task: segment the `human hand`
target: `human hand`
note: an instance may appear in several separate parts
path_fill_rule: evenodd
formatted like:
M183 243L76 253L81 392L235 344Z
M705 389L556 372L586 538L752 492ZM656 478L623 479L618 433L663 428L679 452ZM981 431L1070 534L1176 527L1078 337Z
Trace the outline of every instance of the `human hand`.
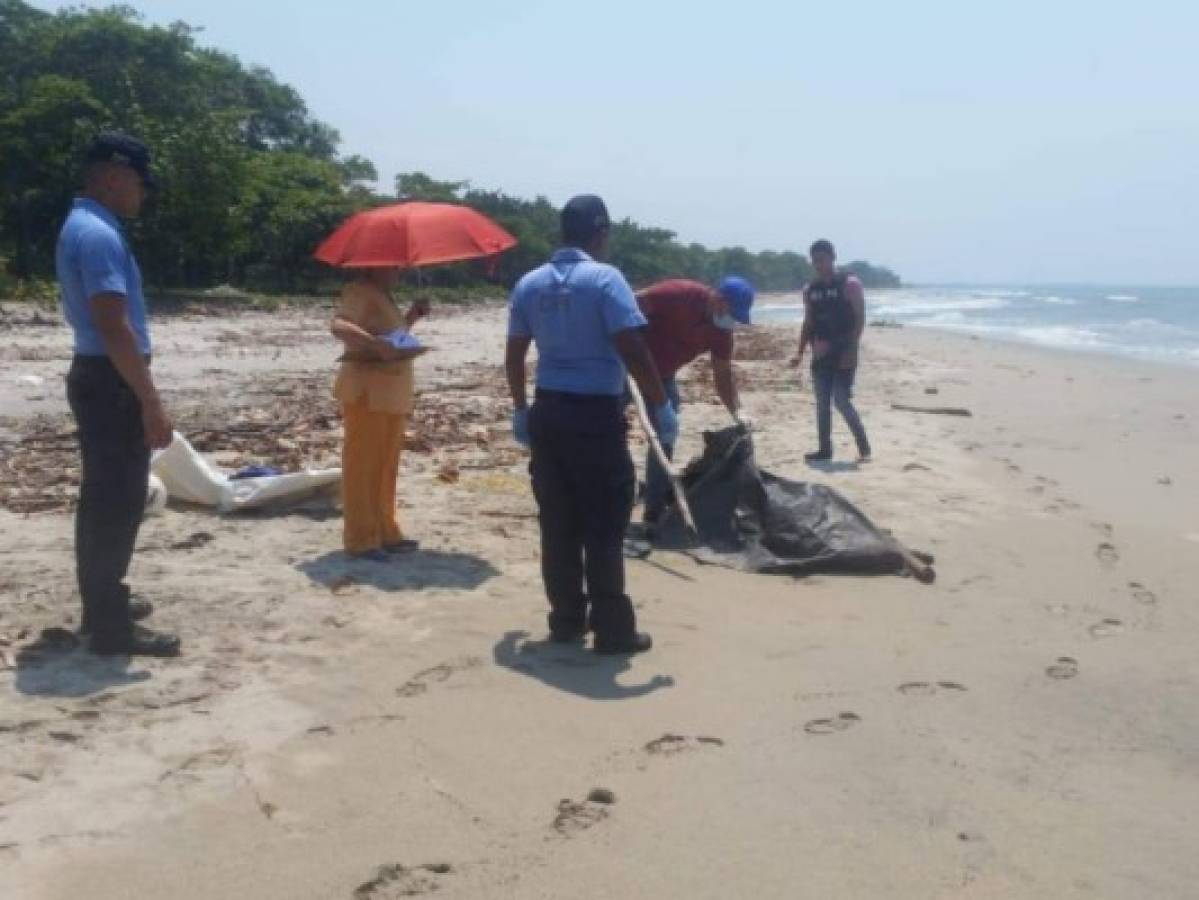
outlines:
M513 437L518 444L526 448L530 446L531 440L528 423L529 415L529 410L526 406L525 408L514 410L512 420Z
M163 449L169 446L173 439L173 425L160 400L156 397L142 405L142 423L145 444L152 450Z
M428 316L430 312L430 306L428 300L417 300L412 303L406 315L406 320L409 327L410 327L422 318Z
M812 343L813 351L813 355L816 359L820 359L824 357L829 353L831 346L829 341L822 339L814 339Z
M839 362L839 368L844 369L851 369L857 367L858 356L857 346L846 348L842 353Z
M654 424L660 443L665 447L673 447L677 441L679 434L679 422L677 414L672 404L668 400L653 411Z
M399 352L386 334L375 336L372 341L371 348L374 355L377 359L385 362L396 361L399 357Z

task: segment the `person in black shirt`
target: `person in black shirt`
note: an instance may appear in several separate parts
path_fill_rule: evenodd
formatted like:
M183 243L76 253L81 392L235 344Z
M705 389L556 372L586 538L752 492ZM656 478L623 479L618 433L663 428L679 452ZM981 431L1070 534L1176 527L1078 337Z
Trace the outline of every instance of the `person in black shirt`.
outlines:
M861 419L852 401L852 394L858 362L858 350L865 323L863 287L857 277L837 271L835 249L828 240L818 240L810 247L810 258L817 275L804 289L805 314L795 365L800 366L808 343L813 347L811 370L817 405L818 450L804 456L807 462L831 461L833 454L831 435L831 410L834 405L844 418L855 440L861 463L871 459L871 448Z

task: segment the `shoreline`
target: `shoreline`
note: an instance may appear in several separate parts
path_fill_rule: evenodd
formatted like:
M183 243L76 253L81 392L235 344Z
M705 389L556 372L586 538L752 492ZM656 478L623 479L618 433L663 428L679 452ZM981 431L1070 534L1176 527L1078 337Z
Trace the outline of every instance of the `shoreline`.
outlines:
M994 334L978 333L969 330L969 325L960 328L912 323L900 323L902 328L960 338L964 340L989 342L999 346L1033 350L1055 355L1059 354L1082 359L1101 359L1115 362L1193 372L1199 368L1199 354L1192 363L1182 359L1156 357L1105 349L1092 349L1076 346L1062 346ZM867 327L891 327L895 326L875 324Z
M1194 345L1147 351L1143 346L1127 347L1111 344L1090 345L1073 341L1055 340L1051 337L1022 336L1010 333L1012 329L1023 329L1032 332L1050 332L1058 328L1090 330L1116 327L1118 323L1085 319L1076 323L1029 320L1023 324L990 322L984 319L943 322L913 320L901 308L887 309L887 295L900 290L908 296L925 289L935 291L938 287L920 286L906 286L898 289L869 289L867 295L867 326L911 328L1022 347L1034 347L1053 352L1106 357L1192 369L1199 368L1199 331ZM762 295L759 307L764 314L764 323L798 328L802 318L798 313L800 302L798 292L776 292ZM1147 321L1166 329L1187 327L1156 320L1151 314L1147 320L1130 319L1127 326L1135 328L1139 321ZM944 314L953 314L972 307L958 307L951 301L945 305ZM987 288L980 286L961 286L960 291L985 292ZM932 315L934 308L930 305L922 309L921 315ZM1013 293L996 287L995 292ZM1050 291L1049 285L1037 287ZM876 311L881 304L885 312ZM1194 292L1199 299L1199 287Z

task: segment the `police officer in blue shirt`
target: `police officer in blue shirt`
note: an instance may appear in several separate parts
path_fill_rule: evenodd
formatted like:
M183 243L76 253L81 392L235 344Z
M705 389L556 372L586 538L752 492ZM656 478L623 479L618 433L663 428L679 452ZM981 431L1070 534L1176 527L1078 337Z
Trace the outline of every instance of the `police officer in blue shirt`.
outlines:
M137 217L152 183L149 149L139 140L123 134L105 133L98 136L87 151L84 194L76 199L57 240L56 265L64 314L74 333L74 356L67 380L68 400L78 426L81 455L81 480L76 522L76 568L82 603L81 633L89 635L90 649L101 654L177 655L181 644L176 636L133 624L151 613L148 602L132 597L125 580L145 506L151 450L169 445L173 430L150 373L151 346L140 272L120 220Z
M601 198L586 194L571 199L561 213L562 247L542 266L523 276L512 294L506 357L507 376L514 404L514 437L531 450L530 474L540 513L543 579L550 606L549 627L552 640L570 642L581 640L589 629L594 631L594 649L601 653L623 654L647 651L653 643L649 635L637 631L633 605L625 590L623 540L634 504L635 472L628 446L624 402L626 370L631 373L654 412L656 427L665 443L675 442L679 425L640 330L647 324L621 271L603 263L611 222ZM527 405L525 361L531 342L538 350L535 403Z

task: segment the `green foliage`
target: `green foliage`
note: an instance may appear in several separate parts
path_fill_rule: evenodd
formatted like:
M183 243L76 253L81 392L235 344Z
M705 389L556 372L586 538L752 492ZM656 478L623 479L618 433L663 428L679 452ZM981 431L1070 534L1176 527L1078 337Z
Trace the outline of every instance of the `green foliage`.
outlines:
M323 271L312 258L313 248L345 218L356 210L354 197L343 191L344 173L336 163L289 151L257 154L249 161L244 189L231 207L232 232L238 236L241 264L228 280L248 284L253 288L294 290L312 285L323 276Z
M454 182L437 181L425 173L419 172L402 173L396 176L395 189L397 198L402 201L445 202L452 203L459 202L461 193L470 185L468 181Z
M9 276L0 268L0 298L7 302L28 303L47 308L55 307L59 298L59 288L54 280L37 278L27 279L17 279Z
M557 245L559 226L559 211L543 196L531 201L523 200L500 192L473 189L465 192L461 201L491 218L511 233L518 241L517 246L503 254L494 264L494 277L501 284L512 285L522 274L547 260Z
M697 243L682 245L671 230L641 226L628 218L613 223L608 256L635 286L643 286L661 279L675 277L689 278L713 284L726 274L739 274L750 279L760 290L773 291L796 290L813 274L807 259L797 253L768 251L756 254L739 247L710 250ZM518 245L492 264L491 279L505 286L511 286L525 272L547 260L559 242L559 210L544 197L529 201L500 192L471 187L469 181L439 181L422 172L400 174L396 179L397 193L404 199L462 203L480 211L507 229L518 241ZM457 266L427 271L425 282L441 286L459 286L475 283L484 272L483 266Z
M371 163L359 157L337 158L338 132L311 117L300 95L262 68L247 69L233 56L197 46L189 26L147 27L127 7L43 14L19 0L0 0L0 184L0 253L7 249L12 272L23 277L50 274L57 229L80 182L80 156L92 136L106 127L138 134L152 147L161 188L132 230L143 268L151 284L190 286L251 279L262 287L288 290L312 277L311 253L318 241L347 214L378 201L364 185L378 177Z
M147 27L128 6L43 13L20 0L0 0L0 261L19 279L52 277L56 234L79 184L81 153L98 130L116 128L141 136L151 147L161 188L131 230L148 283L158 288L199 288L222 283L271 292L317 291L336 281L337 274L313 262L312 251L345 217L362 209L399 200L466 203L496 220L520 241L498 260L428 269L412 279L421 289L451 291L460 296L495 293L486 283L506 286L549 257L558 242L558 209L543 196L530 200L475 187L468 181L440 181L421 171L398 174L393 198L374 193L378 170L360 155L340 156L338 131L312 117L299 94L261 67L246 67L233 55L196 45L195 31L184 23ZM753 253L741 247L710 250L698 244L681 244L673 232L624 219L613 225L610 257L636 286L667 277L689 277L712 284L725 274L746 275L762 290L795 290L811 276L808 259L792 251ZM869 285L898 283L894 273L856 262L849 265Z
M853 261L843 267L843 270L858 277L865 287L882 288L898 288L902 285L900 277L889 269L881 266L874 266L864 261Z

